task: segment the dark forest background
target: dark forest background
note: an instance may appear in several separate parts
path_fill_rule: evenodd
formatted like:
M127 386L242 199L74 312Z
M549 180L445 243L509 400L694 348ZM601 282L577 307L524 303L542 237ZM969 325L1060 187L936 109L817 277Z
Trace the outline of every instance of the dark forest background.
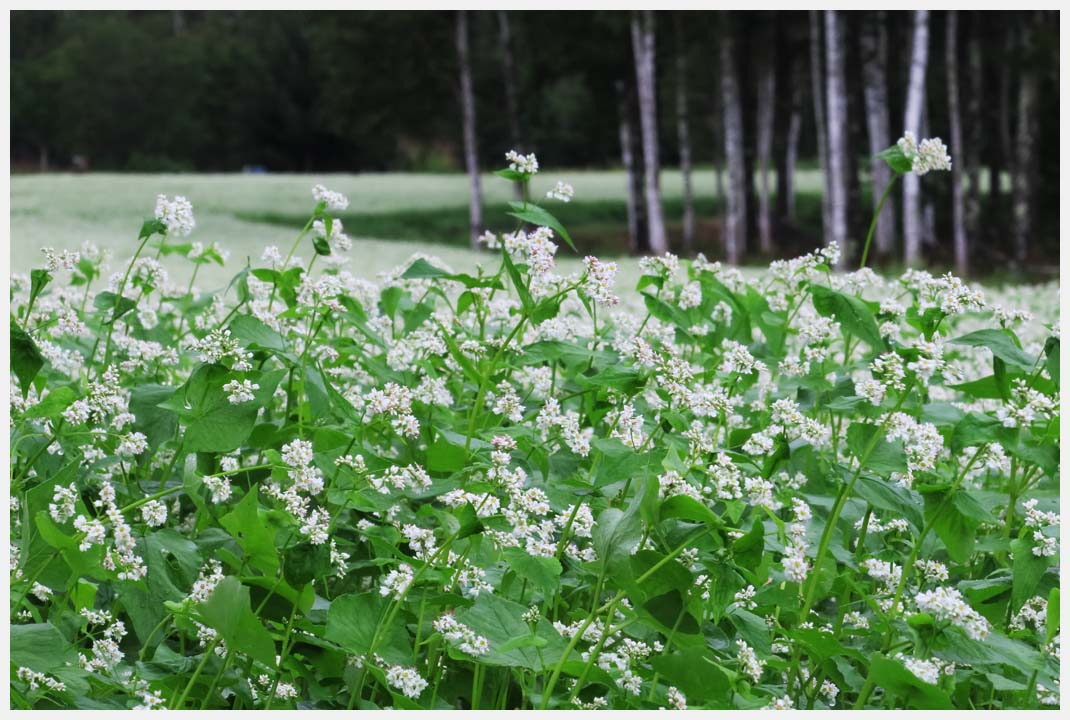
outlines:
M653 215L708 211L725 217L719 244L730 260L784 254L814 223L835 235L842 212L854 253L872 211L872 148L893 144L904 129L912 72L917 76L918 12L625 12L495 11L465 12L44 11L11 13L11 135L14 170L235 171L256 167L272 172L456 171L500 168L505 147L536 152L542 166L629 168L631 250L660 250ZM1053 12L926 12L918 136L942 136L956 162L956 181L925 182L914 229L897 207L877 258L892 263L919 251L928 261L972 271L1008 267L1040 272L1058 261L1059 15ZM709 206L700 197L666 205L647 193L649 171L681 166L715 167L726 205ZM840 168L815 209L797 208L791 178L795 167ZM694 219L671 217L668 243L686 252L694 247ZM883 83L883 100L868 91ZM474 131L466 148L465 123ZM967 249L956 253L959 233Z

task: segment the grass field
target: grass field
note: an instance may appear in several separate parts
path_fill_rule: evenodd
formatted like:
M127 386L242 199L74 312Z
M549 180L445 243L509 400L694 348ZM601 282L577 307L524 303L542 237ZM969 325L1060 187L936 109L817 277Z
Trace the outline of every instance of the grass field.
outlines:
M247 256L257 259L266 245L288 246L312 209L311 186L318 182L348 195L352 204L343 216L347 232L355 239L350 269L365 276L396 266L417 251L428 252L459 268L472 266L480 257L464 248L467 234L467 178L462 175L432 174L285 175L201 174L102 174L54 174L14 176L11 185L11 259L13 272L26 272L40 262L40 248L75 249L88 239L120 256L132 252L141 219L151 214L156 193L186 195L194 205L198 226L193 238L205 243L216 240L231 252L231 265ZM574 184L577 198L567 206L554 202L554 211L585 246L603 252L610 249L603 238L620 234L624 219L625 176L621 171L544 170L533 185L538 198L559 178ZM483 177L486 205L484 216L490 227L509 227L506 203L514 198L512 185L494 175ZM716 191L713 170L699 170L693 178L700 214L711 218L716 210ZM681 179L679 172L667 171L662 174L662 189L670 224L680 215ZM798 192L812 196L821 189L819 173L804 169L798 173ZM214 267L201 276L207 282L221 282L229 274ZM170 266L184 273L185 263Z

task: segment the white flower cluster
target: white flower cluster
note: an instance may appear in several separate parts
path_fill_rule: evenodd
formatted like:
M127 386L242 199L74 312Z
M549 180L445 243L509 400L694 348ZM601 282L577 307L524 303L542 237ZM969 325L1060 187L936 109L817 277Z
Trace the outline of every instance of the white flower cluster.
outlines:
M255 398L254 392L260 389L259 385L247 379L239 380L235 379L228 382L223 386L224 392L228 393L228 401L232 404L236 405L251 401Z
M546 193L546 197L550 199L556 199L567 204L574 196L574 189L572 185L568 183L559 180L552 189Z
M897 143L901 153L912 162L912 172L920 176L935 170L951 171L951 158L947 153L947 148L940 138L923 139L919 144L912 132L906 131Z
M949 675L954 673L955 664L945 662L936 658L927 659L907 656L899 652L896 657L911 673L924 682L935 685L939 684L941 673Z
M810 571L810 566L806 556L808 545L806 538L806 526L812 515L811 509L805 502L798 498L792 498L793 510L795 518L794 522L789 525L787 530L789 538L782 561L785 577L792 582L801 583L805 581Z
M344 194L330 190L321 184L316 184L312 189L312 193L314 200L318 203L324 203L326 210L333 212L337 212L345 210L349 204L349 200Z
M443 635L446 642L456 647L462 652L470 655L477 656L486 654L490 648L489 641L484 637L477 634L465 625L457 621L451 613L445 613L437 618L433 624L434 629Z
M156 197L155 216L167 229L169 235L180 237L188 236L194 230L196 223L194 218L192 204L183 196L175 196L172 200L161 194Z
M1061 523L1059 513L1041 511L1036 509L1039 502L1035 497L1022 504L1026 512L1025 521L1025 526L1034 529L1033 536L1034 544L1032 550L1033 555L1040 557L1050 557L1059 553L1059 540L1058 536L1045 535L1043 528L1057 526Z
M919 593L914 597L919 612L925 612L931 614L937 621L946 621L963 629L968 636L976 640L983 640L990 632L989 622L966 603L957 589L949 587L939 587L932 590Z
M66 685L61 681L42 673L37 672L27 667L18 667L16 675L20 681L27 683L31 691L36 691L42 686L53 692L66 692Z
M392 665L385 670L386 679L388 684L399 691L408 698L414 699L419 697L428 684L419 674L415 668L396 665Z
M528 175L533 175L537 173L539 169L539 164L535 155L531 154L525 155L514 150L509 150L505 155L506 160L508 161L510 170Z

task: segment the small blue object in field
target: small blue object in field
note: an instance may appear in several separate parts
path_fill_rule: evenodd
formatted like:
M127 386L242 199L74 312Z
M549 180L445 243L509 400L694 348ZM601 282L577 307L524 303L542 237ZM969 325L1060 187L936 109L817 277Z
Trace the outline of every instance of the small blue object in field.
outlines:
M268 169L263 165L244 165L242 171L243 173L250 174L268 174Z

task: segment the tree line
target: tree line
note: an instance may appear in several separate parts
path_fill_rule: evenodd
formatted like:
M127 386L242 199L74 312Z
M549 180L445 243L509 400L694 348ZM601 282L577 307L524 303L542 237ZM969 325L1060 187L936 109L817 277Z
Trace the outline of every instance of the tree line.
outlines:
M952 265L961 273L1052 264L1058 253L1058 16L1051 12L866 11L656 12L451 11L447 12L37 11L12 13L12 151L16 169L64 169L78 156L90 169L232 171L255 166L272 171L466 170L470 175L473 237L482 226L480 172L501 166L503 148L537 153L544 167L624 167L628 176L627 232L633 252L695 251L697 236L711 225L691 182L695 166L714 167L717 188L714 224L723 257L731 262L787 255L817 234L840 243L847 261L858 254L861 236L888 180L887 169L871 157L909 129L919 137L942 136L955 160L950 178L904 178L877 225L874 245L878 262ZM819 217L802 219L796 168L813 164L822 170ZM666 216L659 180L665 166L681 169L684 195L679 215Z

